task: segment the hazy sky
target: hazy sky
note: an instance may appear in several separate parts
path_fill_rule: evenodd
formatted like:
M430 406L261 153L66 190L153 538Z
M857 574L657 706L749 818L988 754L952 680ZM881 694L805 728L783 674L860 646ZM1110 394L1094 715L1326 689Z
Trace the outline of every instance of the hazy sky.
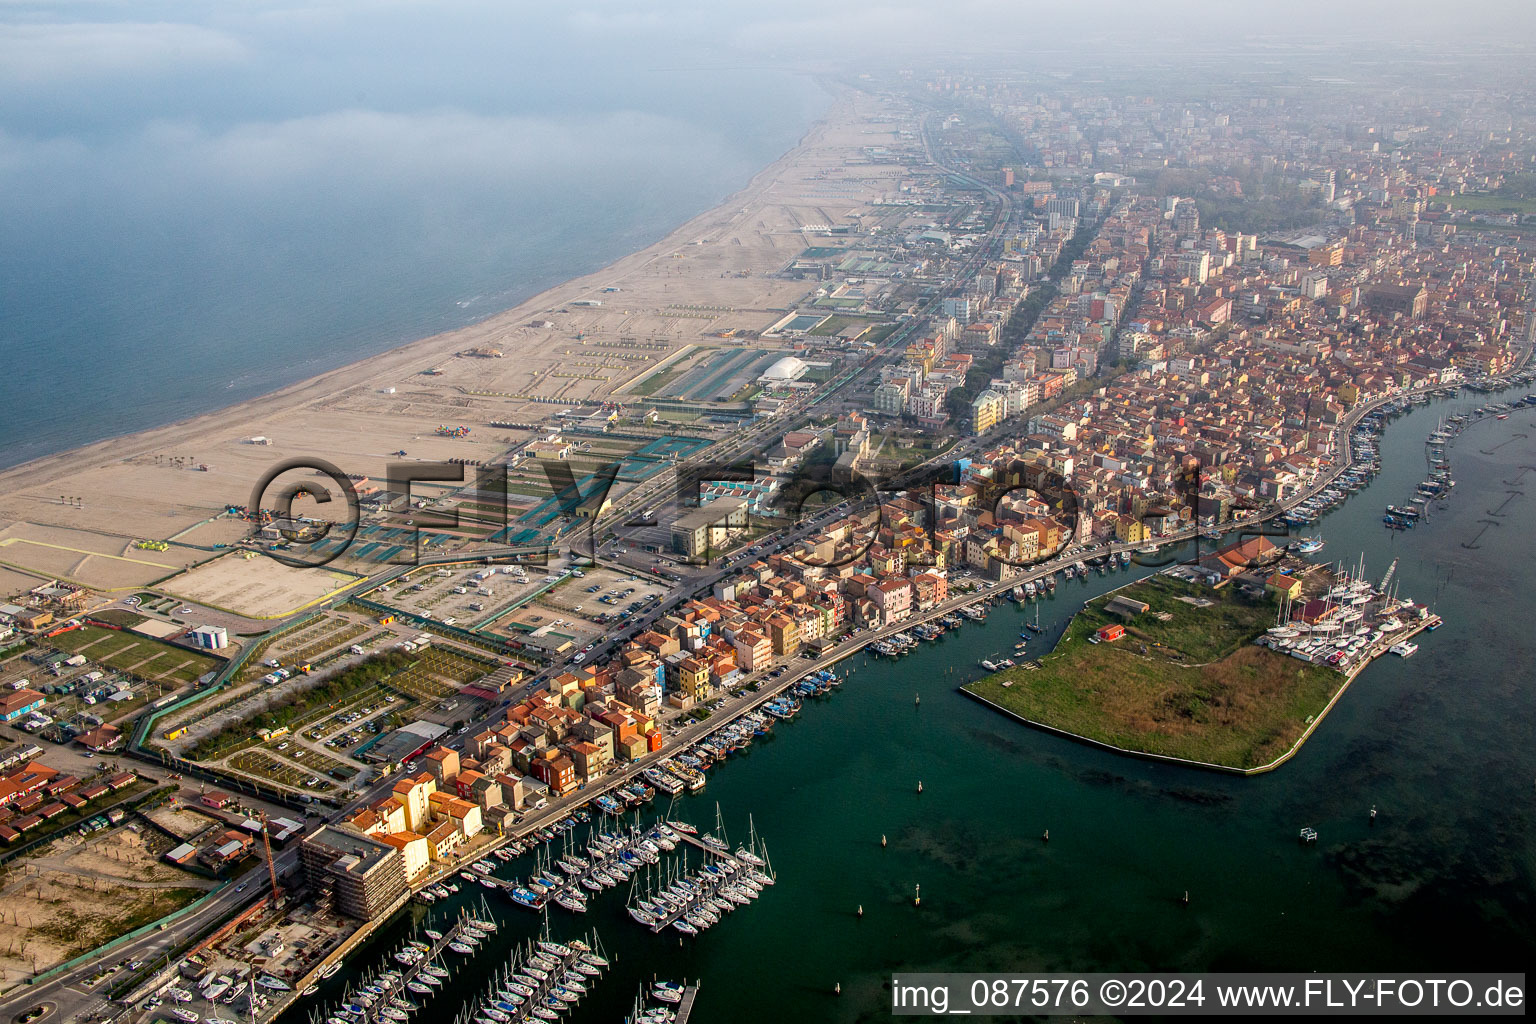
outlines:
M574 5L476 0L173 0L0 0L0 184L18 172L51 174L80 161L112 162L125 169L145 160L167 168L149 187L176 189L201 173L256 186L328 162L352 159L362 189L382 174L424 175L476 162L529 162L536 152L577 151L603 127L583 119L635 115L626 126L638 144L656 135L646 116L688 124L700 131L721 114L702 75L697 88L648 88L647 72L772 66L855 72L866 62L927 64L972 49L1027 62L1031 51L1080 52L1085 63L1126 47L1152 49L1159 60L1231 51L1256 34L1276 34L1323 44L1359 41L1366 54L1391 35L1438 41L1450 32L1504 42L1526 40L1536 28L1536 0L1261 0L1099 0L1085 5L1049 0L884 0L831 4L821 0L578 0Z
M1278 35L1319 47L1350 45L1362 59L1392 63L1384 38L1416 39L1425 51L1460 36L1518 45L1536 29L1536 0L1265 0L1098 0L1085 4L1035 0L646 0L532 4L501 0L0 0L0 353L1 463L238 400L391 345L503 310L524 296L640 247L726 196L788 147L827 104L827 94L799 71L852 75L866 69L956 67L968 53L1008 68L1176 67L1187 57L1200 83L1218 73L1212 64ZM73 404L53 401L61 362L75 369ZM1500 58L1479 65L1520 75L1525 62Z
M347 109L420 110L446 103L472 112L516 113L520 106L547 110L553 94L578 111L596 95L605 110L615 86L608 69L801 63L852 70L865 61L919 62L968 50L1027 59L1031 49L1081 50L1085 59L1160 38L1159 56L1178 55L1183 48L1220 52L1256 35L1275 35L1321 43L1358 43L1368 53L1382 39L1471 37L1509 43L1527 40L1536 28L1536 3L1525 0L1228 0L1101 0L1081 5L1052 0L875 0L830 4L822 0L630 0L577 0L576 4L480 0L79 0L56 3L0 0L0 129L46 137L90 129L120 130L137 118L260 119Z

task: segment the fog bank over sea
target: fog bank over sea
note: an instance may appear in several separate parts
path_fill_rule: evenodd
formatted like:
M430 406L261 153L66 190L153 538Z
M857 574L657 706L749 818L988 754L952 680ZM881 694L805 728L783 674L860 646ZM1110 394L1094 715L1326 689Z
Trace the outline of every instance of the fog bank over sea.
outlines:
M729 195L795 143L826 107L830 95L806 75L661 45L656 34L573 17L541 24L510 14L470 32L470 8L243 5L227 12L184 3L127 5L0 6L0 356L7 370L0 380L0 465L11 465L100 438L150 427L237 402L425 335L476 321L642 247Z

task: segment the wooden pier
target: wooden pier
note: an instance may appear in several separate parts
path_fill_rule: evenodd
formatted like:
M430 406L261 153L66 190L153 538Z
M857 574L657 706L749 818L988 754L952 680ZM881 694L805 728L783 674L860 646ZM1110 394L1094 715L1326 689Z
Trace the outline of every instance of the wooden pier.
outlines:
M684 992L675 1012L675 1024L686 1024L691 1014L699 989L699 982L685 985Z
M712 847L704 843L695 835L675 830L679 839L711 855L730 862L738 867L742 866L742 862L733 854L725 850Z

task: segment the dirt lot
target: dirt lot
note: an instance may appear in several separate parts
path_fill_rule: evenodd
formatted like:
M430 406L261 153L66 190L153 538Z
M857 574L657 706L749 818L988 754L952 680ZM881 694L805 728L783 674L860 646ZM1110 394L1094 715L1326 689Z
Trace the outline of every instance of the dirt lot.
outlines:
M199 835L220 820L209 814L202 813L189 807L169 805L156 808L147 813L157 824L180 836L185 840Z
M89 582L95 589L110 590L140 585L192 564L203 554L175 543L163 552L133 547L133 537L106 536L87 529L53 529L28 523L9 523L0 529L0 560L22 566L44 575ZM59 510L67 515L75 514L61 506Z
M161 589L180 598L257 619L282 618L359 582L357 577L327 569L305 569L289 567L267 557L242 558L240 553L231 553L169 580Z
M186 905L215 884L166 864L158 859L170 843L156 834L136 832L125 826L83 840L73 835L56 842L37 855L27 857L0 872L0 982L7 985L73 957Z

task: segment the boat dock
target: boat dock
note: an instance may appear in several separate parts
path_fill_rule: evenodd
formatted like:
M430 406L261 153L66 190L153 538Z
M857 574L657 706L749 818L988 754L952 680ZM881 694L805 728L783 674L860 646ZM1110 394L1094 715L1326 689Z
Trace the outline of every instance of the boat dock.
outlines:
M679 832L677 834L678 839L695 847L711 855L730 862L737 867L743 866L742 862L733 854L724 850L709 846L703 842L695 835Z
M402 993L406 991L406 986L416 981L426 965L436 963L441 955L448 951L449 944L456 941L466 925L469 915L465 911L443 934L441 939L431 942L427 953L412 964L402 966L400 982L397 989ZM368 1011L362 1018L366 1021L382 1021L381 1012L387 1004L381 997L375 1006L366 1007Z
M685 917L718 893L720 889L729 885L734 874L728 876L719 876L709 883L699 895L688 901L686 905L648 926L653 933L659 933L670 927L677 921ZM678 838L712 856L730 863L736 871L748 866L732 854L704 843L697 836L679 832ZM678 1020L684 1019L680 1012Z
M476 864L463 869L460 874L469 874L483 886L500 892L519 906L541 913L549 903L557 903L559 895L570 894L582 902L629 878L630 874L646 860L646 854L636 852L648 835L647 831L631 825L612 835L604 834L613 847L601 855L588 846L586 858L574 851L567 850L563 858L580 857L586 863L579 872L553 866L536 868L529 881L535 881L539 874L562 883L544 893L531 889L540 898L536 906L517 900L513 894L527 887L527 882L500 878L492 874L481 873ZM613 881L605 883L597 874L601 869ZM621 857L626 853L636 858L626 863ZM620 864L627 864L627 869L620 869ZM595 838L598 829L594 825L593 832Z
M699 989L699 983L695 982L686 985L681 999L675 1011L675 1024L686 1024L691 1014Z
M349 986L340 998L343 1004L355 1001L357 994L362 993L366 1002L355 1002L363 1012L356 1015L358 1024L390 1024L381 1012L389 1005L390 998L399 997L410 999L420 996L405 996L409 984L417 981L424 967L429 964L437 964L441 956L448 951L449 944L457 940L471 919L467 910L445 930L441 938L427 943L429 949L412 963L400 962L399 955L408 945L394 952L398 966L392 967L401 974L398 982L390 985L377 995L367 992L367 985L379 986L376 974L366 976L357 983L357 987ZM286 998L273 1008L270 1018L263 1012L263 1019L275 1019L303 994L295 990L284 994ZM383 970L392 969L388 964Z

